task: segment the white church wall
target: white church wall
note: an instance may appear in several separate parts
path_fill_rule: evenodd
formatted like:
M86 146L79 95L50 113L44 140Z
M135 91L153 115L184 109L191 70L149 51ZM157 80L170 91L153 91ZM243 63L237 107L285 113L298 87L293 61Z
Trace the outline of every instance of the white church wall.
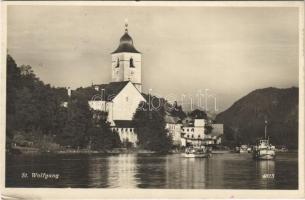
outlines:
M112 128L112 130L117 132L119 136L121 142L127 142L127 141L132 143L134 147L135 146L136 146L138 140L137 135L134 128Z
M114 106L113 102L107 102L108 113L107 120L110 124L110 126L114 126L115 124L113 120L113 104Z
M119 94L113 99L112 114L112 120L132 120L133 116L141 101L146 101L144 98L134 86L129 82Z

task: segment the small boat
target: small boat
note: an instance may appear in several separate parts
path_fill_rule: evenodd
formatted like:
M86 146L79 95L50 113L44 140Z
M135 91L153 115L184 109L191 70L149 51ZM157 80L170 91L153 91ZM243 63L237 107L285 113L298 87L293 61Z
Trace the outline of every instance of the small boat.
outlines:
M239 149L239 153L248 153L248 146L246 145L241 145L241 147Z
M284 146L281 146L281 147L274 149L278 152L288 152L288 148Z
M212 154L211 148L207 146L202 145L200 146L195 146L187 147L184 154L184 157L189 158L206 158L211 157L211 152Z
M271 160L275 159L275 146L272 146L269 141L269 138L267 138L267 121L265 121L265 138L263 139L259 139L257 142L256 146L254 146L253 153L253 158L259 160Z
M254 159L263 160L271 160L275 158L275 147L273 146L269 143L269 139L261 139L263 140L259 140L257 145L255 147L253 153L253 157Z

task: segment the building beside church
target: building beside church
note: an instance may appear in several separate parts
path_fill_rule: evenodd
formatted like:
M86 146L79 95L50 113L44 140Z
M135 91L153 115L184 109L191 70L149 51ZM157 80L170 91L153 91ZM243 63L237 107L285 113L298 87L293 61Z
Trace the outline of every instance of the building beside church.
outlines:
M181 127L181 146L198 145L217 145L221 143L221 139L223 135L223 124L218 124L208 123L208 120L204 119L195 119L193 120L185 120L182 126ZM211 126L211 131L207 131L207 126Z
M112 130L118 132L122 142L127 142L132 143L135 147L137 140L134 124L132 120L135 112L141 102L147 102L141 93L142 90L141 73L142 64L141 59L141 54L135 47L132 39L128 32L128 24L125 24L125 32L120 39L120 43L116 50L111 53L112 61L112 81L108 84L95 85L91 86L96 90L97 95L93 96L91 100L88 102L91 109L107 112L108 114L107 120L110 124Z
M166 127L164 127L168 130L168 134L171 136L172 140L174 146L181 146L182 142L181 137L182 124L182 120L178 117L171 116L170 114L166 114L165 117Z
M176 147L184 147L194 145L217 145L221 144L221 140L224 133L223 124L219 124L213 123L206 119L200 119L188 117L182 120L180 118L171 116L170 114L165 115L166 128L170 136L172 137L173 145ZM210 127L210 131L206 131L208 127Z

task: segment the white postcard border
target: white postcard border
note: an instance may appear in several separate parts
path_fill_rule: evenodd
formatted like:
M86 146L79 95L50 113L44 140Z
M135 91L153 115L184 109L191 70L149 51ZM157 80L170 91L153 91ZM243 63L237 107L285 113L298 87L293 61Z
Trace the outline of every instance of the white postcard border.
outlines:
M0 138L1 144L0 154L1 180L1 196L9 198L34 199L96 199L111 199L122 198L126 199L133 198L174 198L178 199L203 198L303 198L304 196L304 115L304 78L305 80L304 66L304 2L298 1L212 1L198 2L200 1L188 2L184 1L180 2L149 2L123 1L119 2L77 1L21 1L12 1L10 2L1 2L1 69L1 85L0 89L1 95L1 121L0 119L1 134ZM11 5L32 5L83 6L172 6L197 6L220 7L299 7L299 190L257 190L213 189L121 189L75 189L65 188L61 189L41 188L5 188L5 112L6 108L5 104L6 94L6 21L6 8Z

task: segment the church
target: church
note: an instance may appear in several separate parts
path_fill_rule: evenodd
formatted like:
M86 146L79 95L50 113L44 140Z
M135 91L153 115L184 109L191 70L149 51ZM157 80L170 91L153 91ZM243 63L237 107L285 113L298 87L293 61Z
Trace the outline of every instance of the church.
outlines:
M112 61L111 72L112 70L112 82L107 84L95 85L92 86L98 95L93 96L91 100L88 102L91 109L107 112L108 114L107 120L110 124L113 131L117 131L122 142L129 142L136 146L137 139L137 135L135 132L135 128L132 120L133 116L141 102L146 102L146 101L142 94L141 70L142 66L141 54L135 47L132 39L128 32L128 25L126 22L125 27L125 31L116 50L111 53Z
M137 109L142 102L147 102L142 91L141 71L142 65L142 55L135 47L132 39L128 32L128 25L126 22L124 34L120 39L118 47L111 53L112 60L111 69L111 82L107 84L92 85L91 90L93 95L88 102L89 106L92 110L107 112L107 120L110 124L112 131L116 131L119 135L120 139L122 143L128 143L135 147L137 144L138 139L134 122L133 117ZM221 137L223 134L223 124L210 124L213 128L212 133L208 134L205 134L205 124L207 121L203 119L199 120L195 119L188 123L182 123L182 120L172 116L167 112L165 117L166 129L168 130L168 134L172 136L174 146L184 146L198 142L198 140L206 140L203 142L213 142L210 144L217 144L221 143Z

